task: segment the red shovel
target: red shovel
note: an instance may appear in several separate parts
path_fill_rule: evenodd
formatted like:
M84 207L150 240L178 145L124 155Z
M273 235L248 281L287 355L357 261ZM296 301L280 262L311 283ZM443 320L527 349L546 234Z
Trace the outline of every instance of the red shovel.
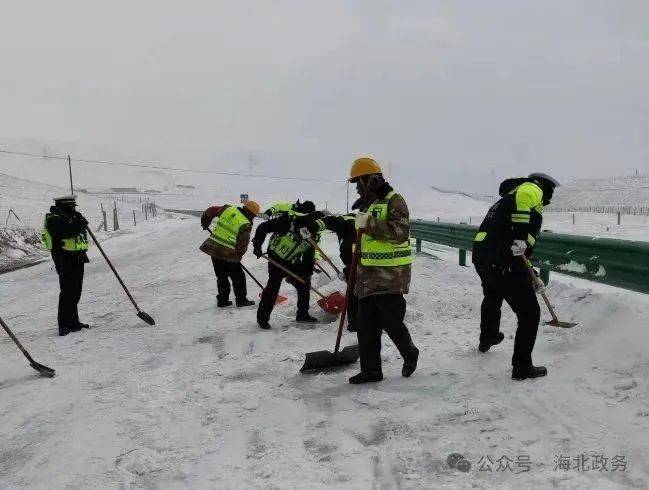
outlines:
M332 314L340 314L345 308L345 298L339 291L335 291L328 296L326 296L319 291L309 283L309 284L302 278L298 276L280 264L263 254L262 257L297 281L307 286L322 299L317 300L317 304L326 312Z

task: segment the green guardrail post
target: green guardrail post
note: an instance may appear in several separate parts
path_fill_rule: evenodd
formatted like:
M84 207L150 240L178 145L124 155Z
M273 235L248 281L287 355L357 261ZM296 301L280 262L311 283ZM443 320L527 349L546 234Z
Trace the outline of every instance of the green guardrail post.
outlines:
M459 265L462 266L466 266L466 250L462 249L460 249L459 252Z

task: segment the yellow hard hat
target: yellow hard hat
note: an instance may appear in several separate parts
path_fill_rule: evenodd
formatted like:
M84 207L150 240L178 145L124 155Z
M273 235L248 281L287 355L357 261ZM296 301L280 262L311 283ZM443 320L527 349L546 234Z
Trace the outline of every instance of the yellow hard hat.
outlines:
M367 157L360 157L353 162L350 173L350 177L349 181L354 182L363 176L382 173L381 169L377 162L373 158Z
M261 209L259 204L257 202L248 200L244 205L245 208L255 215L259 214Z

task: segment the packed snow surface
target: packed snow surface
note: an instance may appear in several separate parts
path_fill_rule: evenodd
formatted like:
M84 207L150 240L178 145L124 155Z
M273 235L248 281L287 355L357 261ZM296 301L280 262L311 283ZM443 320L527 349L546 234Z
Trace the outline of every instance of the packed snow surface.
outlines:
M0 339L0 487L61 488L531 488L646 488L649 481L649 360L647 356L649 301L645 296L607 288L601 293L554 281L547 290L562 319L580 322L573 330L541 326L533 359L549 368L548 377L519 383L509 379L515 320L505 306L502 325L506 340L486 354L477 352L481 290L474 270L422 253L416 258L406 321L421 352L419 368L410 379L400 377L401 360L393 345L384 337L383 362L384 382L354 387L346 382L359 365L322 375L299 375L305 352L333 348L337 323L314 305L319 325L294 324L295 294L290 286L282 291L290 300L274 310L269 331L260 331L255 322L256 307L216 309L216 285L209 258L196 249L205 236L195 218L149 222L127 234L106 239L103 244L142 308L158 321L154 328L141 322L96 249L92 251L79 312L92 329L62 337L56 336L57 275L47 263L1 276L0 313L37 360L58 370L55 379L39 378L6 336ZM607 457L607 471L556 468L559 457L575 459L584 454L591 468L595 456ZM472 465L467 474L447 467L447 455L460 452ZM244 262L263 283L267 277L266 264L249 255ZM504 462L509 458L511 470L479 471L488 459ZM316 282L327 292L343 286L319 276ZM330 236L324 246L336 256L337 243ZM258 299L258 288L249 280L250 298ZM344 333L343 346L356 342L353 334ZM626 461L625 471L610 460Z

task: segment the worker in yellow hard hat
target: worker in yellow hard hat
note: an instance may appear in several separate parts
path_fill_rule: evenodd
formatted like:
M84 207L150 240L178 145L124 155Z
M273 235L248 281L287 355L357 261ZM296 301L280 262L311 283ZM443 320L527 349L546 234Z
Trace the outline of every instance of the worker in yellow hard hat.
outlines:
M408 293L410 283L412 256L410 244L410 224L408 207L403 197L395 192L385 180L379 165L372 157L360 157L352 163L349 182L355 183L360 197L353 207L360 210L355 219L356 230L362 234L359 260L357 266L355 291L358 297L358 308L356 324L360 355L361 372L348 380L353 384L381 381L383 377L380 356L382 331L386 332L399 351L403 360L402 375L407 378L415 371L419 355L404 321L406 306L404 295Z
M248 247L254 218L260 213L260 206L257 202L248 200L240 207L230 205L214 206L207 209L201 218L202 228L211 231L209 238L200 246L200 250L211 256L214 270L217 280L217 307L224 307L231 306L230 295L230 282L231 280L237 307L253 306L255 302L247 298L247 288L245 275L240 262Z

